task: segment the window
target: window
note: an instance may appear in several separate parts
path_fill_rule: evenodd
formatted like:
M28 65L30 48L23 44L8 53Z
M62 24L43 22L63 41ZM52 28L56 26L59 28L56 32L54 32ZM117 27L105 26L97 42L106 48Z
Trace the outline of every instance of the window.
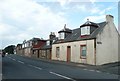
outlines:
M30 46L32 46L32 41L30 41Z
M90 33L90 26L85 26L87 27L82 27L81 30L81 35L89 35Z
M46 51L44 50L42 50L42 57L45 57L46 55Z
M51 42L54 43L56 41L54 40Z
M46 45L50 45L50 41L48 41L47 40Z
M36 41L35 44L36 45L39 43Z
M60 56L60 48L58 47L56 47L56 57L59 58Z
M59 33L59 39L64 39L64 32L60 32L62 33Z
M86 58L86 53L87 55L86 48L87 50L86 45L81 45L81 51L80 49L81 53L81 57L80 55L81 58Z

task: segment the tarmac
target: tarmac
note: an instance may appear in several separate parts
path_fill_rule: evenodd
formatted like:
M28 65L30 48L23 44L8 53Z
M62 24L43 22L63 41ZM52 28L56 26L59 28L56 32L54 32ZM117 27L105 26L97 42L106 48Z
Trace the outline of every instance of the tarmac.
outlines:
M93 70L101 72L104 72L109 74L113 74L120 75L120 62L111 63L102 65L92 65L80 63L68 62L63 61L51 60L43 58L38 58L23 56L25 57L30 58L36 60L38 60L51 63L55 63L59 64L57 63L62 64L69 66L77 67L86 69L87 70L91 70L92 71ZM22 56L24 55L20 55Z

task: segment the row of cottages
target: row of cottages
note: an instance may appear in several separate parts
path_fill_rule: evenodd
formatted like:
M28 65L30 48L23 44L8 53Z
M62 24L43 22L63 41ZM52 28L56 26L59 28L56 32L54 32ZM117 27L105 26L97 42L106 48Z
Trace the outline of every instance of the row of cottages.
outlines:
M30 57L39 57L39 53L38 55L39 51L40 50L36 50L42 47L46 42L47 41L39 38L33 38L27 41L26 40L22 42L24 43L20 44L17 44L16 49L16 53L22 55Z
M56 41L52 46L52 60L66 61L69 62L83 63L93 65L100 65L113 62L118 62L120 57L118 57L118 53L120 53L120 50L118 50L118 43L120 40L120 35L119 35L117 30L114 24L113 20L113 16L109 15L106 15L106 21L98 23L95 23L88 20L82 25L78 28L72 30L68 28L64 27L64 29L63 29L58 32L59 34L59 40ZM120 44L119 45L120 47Z
M51 32L49 36L49 39L45 40L38 38L33 38L27 41L26 40L22 42L24 43L20 44L17 44L16 48L16 52L17 54L26 56L36 58L40 58L51 59L52 53L52 45L57 39L57 38L54 32Z
M58 31L59 37L56 37L55 33L51 32L49 36L49 39L45 40L37 38L33 38L33 39L27 41L23 41L23 43L22 44L18 44L16 50L17 54L26 55L24 56L39 58L55 60L62 61L80 63L82 63L94 65L100 65L113 62L118 62L120 57L118 57L118 53L120 53L120 50L118 50L118 46L120 46L120 44L118 43L120 40L120 36L114 24L113 20L113 16L109 15L106 15L106 21L98 23L95 23L88 20L82 25L78 28L72 30L66 27L66 24L62 30Z

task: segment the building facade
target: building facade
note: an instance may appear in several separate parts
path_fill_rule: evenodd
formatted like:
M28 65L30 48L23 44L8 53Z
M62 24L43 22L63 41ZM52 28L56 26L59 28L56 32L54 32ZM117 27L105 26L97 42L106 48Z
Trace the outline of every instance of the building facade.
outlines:
M120 53L118 49L119 42L120 40L120 36L114 24L113 18L114 17L110 15L106 15L106 21L98 23L90 22L89 20L82 25L78 28L73 30L66 28L66 24L64 27L64 29L59 31L59 40L55 42L52 46L52 60L57 60L71 62L82 63L94 65L100 65L108 63L117 62L118 62L120 57L118 57L118 53Z
M40 55L40 58L51 59L52 55L52 45L57 39L57 38L54 32L51 32L49 36L49 38L41 49L39 49L41 57Z

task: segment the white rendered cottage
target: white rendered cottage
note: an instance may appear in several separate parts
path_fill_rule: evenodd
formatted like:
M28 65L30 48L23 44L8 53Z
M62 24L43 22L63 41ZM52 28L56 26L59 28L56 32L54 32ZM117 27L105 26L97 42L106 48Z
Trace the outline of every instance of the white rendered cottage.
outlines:
M89 20L84 24L80 26L80 28L75 29L71 30L65 27L67 26L65 25L64 29L58 32L59 34L59 40L55 42L52 46L52 60L56 60L63 61L71 62L82 63L94 65L100 65L108 63L117 62L119 57L118 57L118 53L120 53L120 51L118 49L118 41L120 41L120 35L119 35L117 30L114 24L113 18L114 17L110 15L106 15L106 21L99 23L90 22Z

